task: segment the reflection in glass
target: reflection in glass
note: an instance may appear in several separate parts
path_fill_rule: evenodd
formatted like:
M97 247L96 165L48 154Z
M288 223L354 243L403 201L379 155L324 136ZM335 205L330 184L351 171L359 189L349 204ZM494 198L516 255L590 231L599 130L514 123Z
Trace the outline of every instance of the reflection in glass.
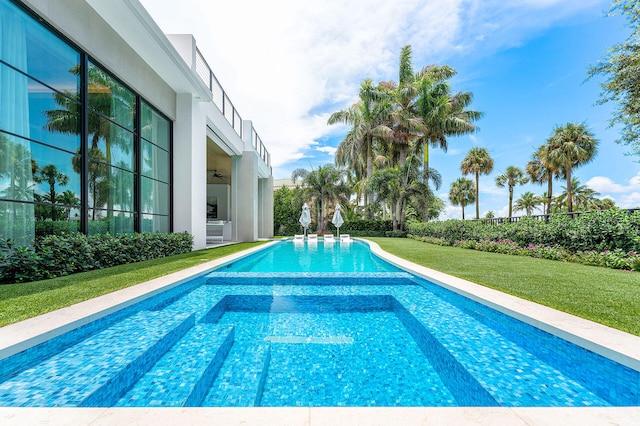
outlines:
M170 228L169 227L169 217L167 216L144 214L142 216L141 228L141 232L157 232L168 233Z
M30 145L28 141L0 132L0 190L3 198L12 200L33 201L33 182ZM29 137L29 113L28 78L21 74L13 72L6 66L0 66L0 130ZM0 50L3 60L20 69L27 69L27 28L21 12L5 0L0 0ZM18 246L30 245L34 239L34 209L32 204L22 203L3 203L7 210L0 212L0 231L4 238L10 239Z
M141 188L141 211L144 213L153 213L163 215L169 215L169 185L161 182L144 177L142 177Z
M79 80L77 76L80 59L80 54L53 34L38 22L23 12L9 0L0 0L0 39L2 46L2 59L23 72L32 76L57 90L65 92L76 98L79 92ZM11 53L7 49L22 51L20 56Z
M141 110L141 137L152 142L165 150L169 150L169 131L170 127L169 122L156 112L148 105L142 101Z
M6 97L7 102L12 102L14 96L26 97L27 115L20 117L29 125L15 127L16 133L21 136L42 142L74 152L79 148L80 141L79 134L80 125L79 118L79 107L78 103L21 74L4 64L0 64L0 76L7 86L20 81L19 86L13 86L15 91L27 88L25 93L12 93L8 90L2 92L1 96ZM8 115L19 111L8 110L6 116L0 119L0 127L6 130L13 124L8 121L15 118Z
M59 203L56 200L58 195L67 190L79 197L80 191L80 168L75 156L67 152L61 151L32 142L31 147L32 157L31 166L34 184L34 194L44 197L47 202Z
M130 130L134 128L135 95L112 77L110 74L94 64L89 63L88 70L88 78L89 82L88 93L88 105L90 109L118 124ZM90 130L93 133L99 133L98 128L92 125L90 116ZM99 129L104 131L108 132L108 129Z
M99 125L100 132L96 133L90 133L89 137L90 145L90 158L130 170L134 170L134 137L133 133L105 119L98 117L97 121Z
M90 161L89 167L90 171L89 196L89 206L98 209L114 210L133 211L133 200L134 174L114 167L110 167L104 164Z
M169 174L170 170L169 159L169 153L148 142L143 140L141 145L142 153L142 175L165 182L169 182Z
M89 227L88 232L90 235L103 234L109 234L114 235L122 233L134 233L134 213L92 209L89 209Z

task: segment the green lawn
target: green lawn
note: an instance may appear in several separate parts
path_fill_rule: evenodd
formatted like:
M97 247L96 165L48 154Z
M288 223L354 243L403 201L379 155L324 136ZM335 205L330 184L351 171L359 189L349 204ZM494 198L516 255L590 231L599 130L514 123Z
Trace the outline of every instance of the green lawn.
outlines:
M0 285L0 327L48 312L156 278L262 244L258 243L241 243L214 248L158 259L76 274L48 280L25 283Z
M444 247L408 239L382 238L368 238L379 244L383 250L415 263L526 299L545 305L631 333L640 335L640 273L630 272L577 264L516 256L498 254L451 247Z
M640 336L640 274L576 264L497 254L433 245L409 239L381 238L369 238L381 246L384 250L418 264L462 278L635 334ZM32 283L0 285L0 326L9 324L161 276L255 246L261 243L241 243L181 255Z

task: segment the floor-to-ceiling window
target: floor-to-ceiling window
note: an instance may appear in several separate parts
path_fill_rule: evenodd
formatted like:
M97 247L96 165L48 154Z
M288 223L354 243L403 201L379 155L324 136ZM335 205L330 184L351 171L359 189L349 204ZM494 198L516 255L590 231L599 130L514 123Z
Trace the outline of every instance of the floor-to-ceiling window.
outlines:
M161 116L147 103L141 102L141 182L140 189L141 228L142 232L168 232L170 227L170 122Z
M17 245L30 245L36 236L77 231L92 233L128 233L136 231L170 232L170 147L171 123L105 69L59 37L9 0L0 0L0 237L10 239Z

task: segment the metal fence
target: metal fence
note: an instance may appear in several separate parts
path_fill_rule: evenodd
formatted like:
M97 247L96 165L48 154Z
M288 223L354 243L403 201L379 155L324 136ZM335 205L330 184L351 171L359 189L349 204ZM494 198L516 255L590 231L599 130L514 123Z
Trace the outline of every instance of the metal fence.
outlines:
M572 218L580 215L587 212L571 212L567 213L557 213L541 215L522 216L514 217L492 218L488 218L472 219L472 220L481 222L485 224L498 225L498 224L519 222L523 217L526 217L547 222L551 216L568 216ZM630 215L636 211L640 211L640 208L634 208L632 209L625 209Z

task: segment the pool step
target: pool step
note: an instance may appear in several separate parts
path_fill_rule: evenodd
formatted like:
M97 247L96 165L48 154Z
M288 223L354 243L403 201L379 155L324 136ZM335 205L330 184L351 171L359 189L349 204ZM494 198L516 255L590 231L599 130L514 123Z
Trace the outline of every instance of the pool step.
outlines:
M167 407L200 406L214 379L234 342L234 326L217 326L209 324L199 324L194 327L161 358L115 405L125 407Z
M486 323L487 319L481 320L482 315L475 316L467 314L469 308L460 307L437 296L426 294L398 300L455 360L455 363L461 365L466 377L472 377L499 405L520 406L540 406L559 405L570 406L597 405L604 406L609 404L605 401L599 399L588 389L577 386L574 381L543 360L524 349L521 345L499 333ZM468 386L458 387L459 393L475 398L475 393L468 394Z
M194 324L194 316L186 314L175 316L160 312L143 311L121 321L23 372L0 384L0 400L12 406L54 407L59 406L110 406L158 360L166 350L182 337Z
M259 406L266 378L271 356L271 349L268 343L242 348L235 347L230 354L204 401L202 405L212 407L216 406L237 407Z
M403 272L363 272L359 273L347 272L307 272L299 273L277 272L219 272L215 271L206 275L206 285L213 285L293 285L297 286L314 285L318 286L327 285L348 285L352 286L369 285L417 285L410 274Z

